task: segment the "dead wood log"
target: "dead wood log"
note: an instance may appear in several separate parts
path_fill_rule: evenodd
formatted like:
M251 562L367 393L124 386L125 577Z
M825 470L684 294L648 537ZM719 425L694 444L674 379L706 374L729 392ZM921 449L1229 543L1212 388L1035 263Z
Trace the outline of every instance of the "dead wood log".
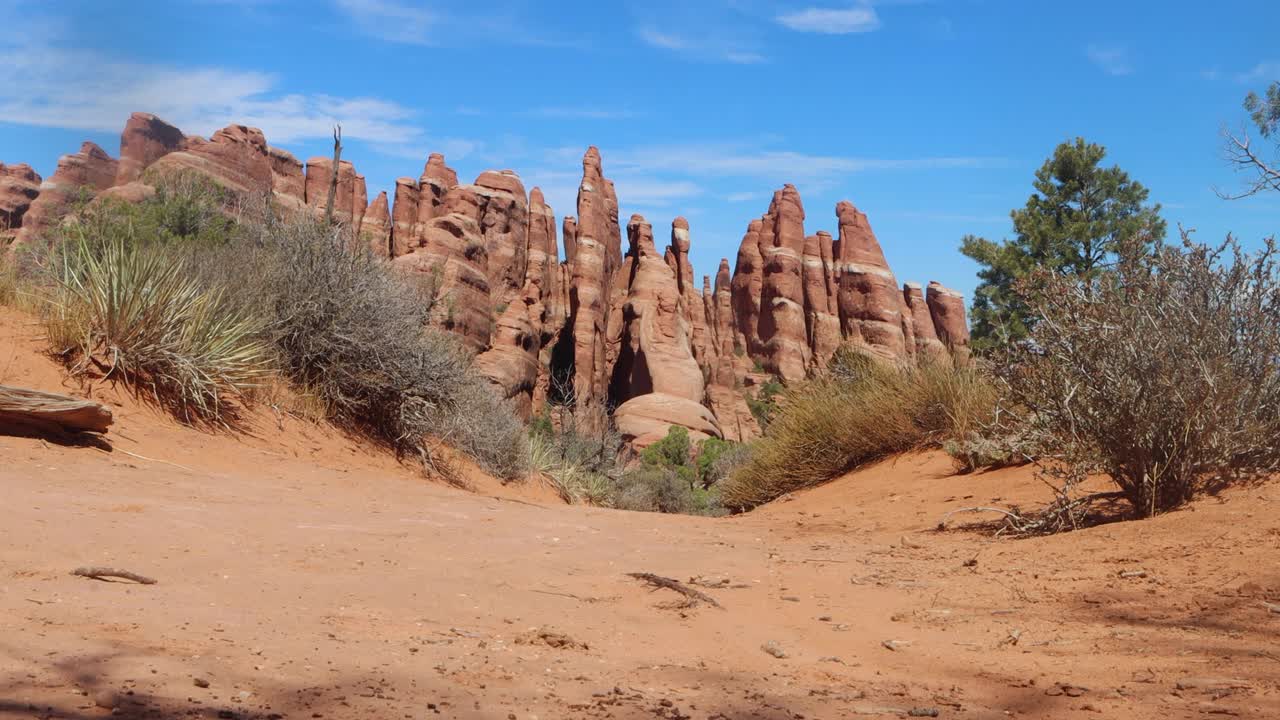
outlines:
M663 588L672 590L683 595L691 601L704 603L722 609L724 608L715 599L676 580L650 573L627 573L628 576L658 588Z
M36 432L55 435L82 432L105 433L113 421L112 411L105 406L93 401L34 390L0 385L0 433L27 432Z
M112 577L131 580L137 583L146 585L157 584L157 580L125 570L106 567L90 566L77 568L72 571L72 575L96 579Z

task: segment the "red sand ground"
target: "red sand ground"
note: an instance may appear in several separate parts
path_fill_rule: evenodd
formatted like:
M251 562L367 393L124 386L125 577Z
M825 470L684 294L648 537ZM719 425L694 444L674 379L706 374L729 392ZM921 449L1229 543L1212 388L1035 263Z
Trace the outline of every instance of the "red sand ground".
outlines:
M110 388L91 389L117 411L113 452L0 436L0 717L89 718L116 716L163 718L834 718L903 715L913 708L937 710L941 718L1137 718L1280 717L1280 618L1264 601L1280 602L1280 485L1237 490L1152 521L1120 523L1034 540L996 540L976 532L933 530L944 512L964 505L1042 503L1048 495L1025 468L954 477L948 459L932 452L880 464L746 515L717 520L566 507L536 486L511 489L471 472L477 493L445 487L336 432L263 412L246 435L213 435L188 429ZM68 391L59 368L37 354L36 327L14 314L0 315L0 383ZM679 607L680 595L643 588L628 572L729 581L726 587L704 590L724 607ZM126 568L159 579L151 587L73 577L69 570L89 563ZM785 658L761 650L770 642Z

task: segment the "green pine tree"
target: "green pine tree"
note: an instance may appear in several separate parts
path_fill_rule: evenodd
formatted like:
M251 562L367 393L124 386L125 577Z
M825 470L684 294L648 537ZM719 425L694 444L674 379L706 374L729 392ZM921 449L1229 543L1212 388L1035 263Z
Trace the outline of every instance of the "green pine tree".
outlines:
M961 252L983 266L971 313L973 345L979 351L1026 338L1030 313L1016 292L1016 283L1039 267L1088 279L1107 268L1119 244L1139 237L1152 244L1164 237L1165 223L1159 216L1160 205L1146 206L1149 191L1118 167L1104 168L1105 147L1078 139L1060 144L1035 175L1034 190L1024 208L1011 212L1016 237L999 243L971 235L963 238Z

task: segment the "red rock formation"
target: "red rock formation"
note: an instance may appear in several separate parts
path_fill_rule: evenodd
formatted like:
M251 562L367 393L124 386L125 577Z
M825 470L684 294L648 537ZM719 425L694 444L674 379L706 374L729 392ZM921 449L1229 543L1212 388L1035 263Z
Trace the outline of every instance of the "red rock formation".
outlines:
M760 240L763 221L757 219L751 221L741 243L732 280L732 299L736 348L741 348L745 353L755 357L763 352L758 330L763 282L763 262L761 253Z
M396 181L392 218L392 257L397 257L405 254L420 243L423 234L417 218L420 198L420 191L418 182L409 177L400 177Z
M575 216L566 215L563 220L563 227L562 232L564 240L565 256L565 262L569 264L573 263L576 255L577 237L578 228Z
M305 179L304 166L296 157L284 150L268 146L268 153L272 178L271 184L274 200L290 210L298 210L305 206Z
M550 382L553 347L567 320L569 305L565 268L559 264L554 211L546 204L542 191L535 186L530 193L528 208L528 259L523 299L529 307L530 317L536 333L538 366L532 394L531 411L539 411L551 393Z
M433 310L433 320L438 324L459 334L471 350L482 351L488 347L494 322L487 269L488 260L479 225L474 216L463 212L451 212L431 220L427 225L421 244L393 260L395 265L407 271L421 274L438 289L436 306ZM454 200L458 208L465 209L468 190L455 188L460 197Z
M694 270L689 259L689 252L691 244L689 223L684 217L676 217L672 224L671 239L664 258L675 276L677 284L677 292L681 301L681 312L690 329L690 342L693 355L701 367L712 363L711 355L714 351L714 343L708 331L705 302L694 284Z
M386 192L384 191L378 194L365 213L360 228L360 234L372 252L380 257L389 258L391 250L391 237L392 227Z
M419 180L419 193L417 222L424 233L427 223L443 214L444 199L448 192L459 184L456 172L446 165L444 155L432 152L429 156Z
M896 281L886 262L879 244L865 216L847 201L842 201L836 208L839 224L839 239L837 243L838 305L842 333L845 339L889 360L904 357L909 353L903 327L904 302Z
M737 442L749 440L760 435L760 429L747 404L740 378L750 368L745 353L735 347L735 335L731 275L727 259L722 259L717 273L707 321L717 342L714 362L707 388L707 404L711 408L725 439Z
M477 179L473 189L480 207L478 219L489 260L490 286L496 302L510 303L520 294L525 281L528 263L528 203L523 184L513 171L505 170L500 172L485 171Z
M141 179L143 170L168 153L183 149L186 138L180 130L153 115L146 113L133 113L127 121L121 136L119 165L114 184L122 185Z
M476 357L475 368L497 387L503 397L512 400L517 413L526 419L531 415L534 389L537 382L540 368L539 356L538 319L534 317L534 297L524 297L496 309L497 318L490 348Z
M758 331L762 347L762 365L785 382L795 382L804 379L810 361L811 351L807 342L804 306L804 290L801 268L805 241L804 226L804 212L799 195L794 186L787 185L776 193L761 228L761 254L764 262Z
M947 349L939 339L922 288L918 283L908 282L903 285L903 298L912 322L916 357L919 362L932 362L948 357Z
M367 187L365 177L362 175L356 174L352 187L352 215L351 228L357 232L359 232L362 226L364 216L368 206Z
M358 175L352 163L346 160L340 160L337 185L334 202L334 219L353 225L366 206L362 201L359 205L359 213L356 209L356 204L365 193L363 176ZM306 205L318 212L324 212L327 205L331 178L332 158L324 157L311 157L306 163L305 196Z
M950 351L954 363L958 366L967 366L971 363L970 334L967 324L963 296L959 293L949 289L936 282L929 282L926 299L933 326L939 340Z
M167 153L149 166L154 172L162 174L187 171L199 172L220 185L236 192L250 193L271 191L273 180L272 163L265 138L261 130L240 125L231 125L218 131L207 141L197 137L188 137L182 150Z
M6 165L0 162L0 237L17 232L27 211L40 192L41 178L29 165L24 164Z
M693 355L677 276L655 247L651 227L640 215L633 215L628 225L629 250L626 262L626 299L622 311L621 347L609 388L612 398L619 403L614 415L619 431L636 446L641 447L663 438L672 424L688 427L695 439L721 435L710 412L702 405L705 395L703 375Z
M41 184L39 193L30 204L23 216L22 227L18 233L16 243L28 242L39 236L58 222L81 192L93 195L112 186L118 171L118 163L93 142L85 142L78 153L61 157L54 175L48 180Z
M621 265L620 238L617 216L617 203L612 182L603 177L599 150L592 146L583 159L583 178L578 195L578 220L572 233L566 223L566 247L572 246L572 272L570 290L570 320L574 351L574 394L579 402L589 403L604 401L610 369L607 356L608 330L613 273Z
M807 343L811 352L811 362L816 369L822 370L841 342L841 337L836 297L832 283L833 276L832 263L832 238L827 232L821 232L806 238L803 259L803 279Z

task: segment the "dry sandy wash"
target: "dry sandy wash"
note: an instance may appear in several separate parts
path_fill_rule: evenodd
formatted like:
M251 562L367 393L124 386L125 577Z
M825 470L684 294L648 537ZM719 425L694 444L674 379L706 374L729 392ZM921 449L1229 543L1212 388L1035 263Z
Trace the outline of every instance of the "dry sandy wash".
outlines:
M934 453L898 458L746 515L716 520L565 507L538 490L511 491L479 478L472 494L433 483L385 456L326 430L264 413L247 435L210 435L187 429L108 387L91 393L116 407L115 451L54 445L37 439L0 438L0 718L89 718L141 718L802 718L891 717L936 711L940 718L1129 718L1280 717L1280 615L1266 604L1280 601L1280 485L1243 489L1150 522L1112 524L1058 537L1015 541L934 528L945 511L965 504L1042 502L1046 494L1025 469L953 477L948 459ZM36 353L35 327L26 318L0 315L0 383L65 390L60 370ZM629 571L725 584L700 588L724 607L681 607L679 594L645 589ZM90 564L118 566L159 579L155 586L93 580L68 574Z

